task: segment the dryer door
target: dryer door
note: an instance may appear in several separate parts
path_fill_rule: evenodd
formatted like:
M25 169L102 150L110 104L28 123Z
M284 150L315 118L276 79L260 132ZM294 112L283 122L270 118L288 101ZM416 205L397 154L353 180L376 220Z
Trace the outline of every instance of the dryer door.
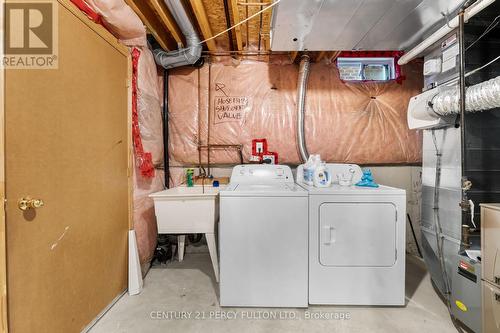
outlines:
M327 202L320 205L319 210L319 255L320 263L325 266L389 267L394 265L396 260L396 208L392 203L374 202L360 202L338 203Z

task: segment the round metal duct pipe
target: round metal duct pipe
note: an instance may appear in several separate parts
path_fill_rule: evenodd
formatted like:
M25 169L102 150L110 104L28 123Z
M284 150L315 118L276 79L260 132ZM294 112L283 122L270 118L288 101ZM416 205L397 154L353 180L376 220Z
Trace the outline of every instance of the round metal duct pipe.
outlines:
M297 143L301 160L305 163L309 157L309 154L307 150L305 139L305 132L304 128L305 116L305 102L308 79L309 75L310 63L310 57L307 55L302 55L300 63L299 70L297 89Z

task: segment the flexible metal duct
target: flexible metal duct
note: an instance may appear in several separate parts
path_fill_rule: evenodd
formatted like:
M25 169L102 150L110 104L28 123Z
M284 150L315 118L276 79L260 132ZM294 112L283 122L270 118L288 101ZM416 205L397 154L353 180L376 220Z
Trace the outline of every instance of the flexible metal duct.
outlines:
M305 109L305 100L309 73L310 61L310 57L307 55L303 55L301 58L299 70L297 89L297 144L299 149L300 157L303 162L306 162L309 157L309 154L307 150L305 139L304 123Z
M200 43L200 39L193 25L190 20L184 7L181 0L164 0L164 1L186 39L186 47L175 51L166 52L160 49L153 50L153 52L156 63L167 69L188 65L191 65L195 63L201 58L202 46Z
M468 87L466 93L465 103L467 112L473 112L486 110L494 108L500 107L500 76L493 79ZM454 87L454 88L441 92L432 99L432 109L438 114L443 116L460 113L459 95L460 96L458 87Z

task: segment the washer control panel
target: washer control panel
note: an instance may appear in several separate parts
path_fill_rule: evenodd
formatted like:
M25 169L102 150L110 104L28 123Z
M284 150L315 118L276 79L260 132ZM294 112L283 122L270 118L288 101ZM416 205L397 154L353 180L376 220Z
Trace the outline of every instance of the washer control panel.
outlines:
M285 165L251 164L245 165L236 165L233 169L230 181L232 183L250 183L254 184L281 183L294 183L293 175L290 167Z

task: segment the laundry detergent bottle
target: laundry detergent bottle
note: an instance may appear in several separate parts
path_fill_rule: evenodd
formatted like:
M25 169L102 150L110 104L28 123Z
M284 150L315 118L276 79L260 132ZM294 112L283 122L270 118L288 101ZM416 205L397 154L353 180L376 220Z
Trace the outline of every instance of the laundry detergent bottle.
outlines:
M314 186L319 187L328 187L331 185L332 179L330 172L327 167L325 163L321 163L320 165L315 168L314 173L313 180Z
M310 155L307 161L303 166L303 179L304 183L311 186L314 185L314 172L316 168L320 165L319 155Z

